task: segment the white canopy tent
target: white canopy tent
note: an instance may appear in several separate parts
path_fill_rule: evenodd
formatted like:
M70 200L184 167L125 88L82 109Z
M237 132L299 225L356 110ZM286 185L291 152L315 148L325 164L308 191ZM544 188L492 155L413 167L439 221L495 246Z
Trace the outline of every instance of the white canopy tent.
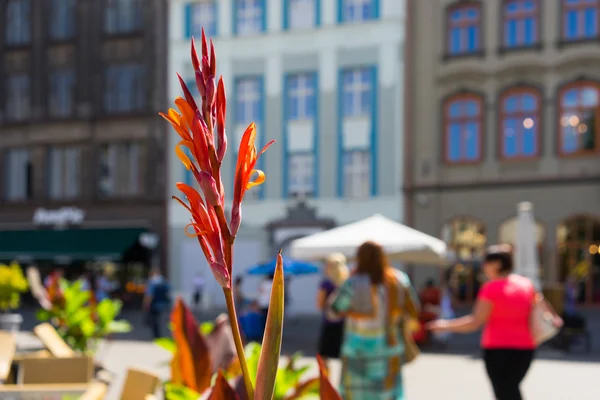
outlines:
M298 239L293 241L290 246L292 258L307 260L322 260L332 253L340 252L349 258L353 258L357 249L365 241L374 241L382 246L390 259L401 262L428 265L445 265L449 263L446 257L446 245L443 241L411 228L378 214L368 218L346 225Z
M517 220L517 228L515 244L515 272L530 279L538 290L542 289L539 274L539 259L536 242L536 227L533 212L533 205L529 202L523 202L518 204L517 209L518 213Z

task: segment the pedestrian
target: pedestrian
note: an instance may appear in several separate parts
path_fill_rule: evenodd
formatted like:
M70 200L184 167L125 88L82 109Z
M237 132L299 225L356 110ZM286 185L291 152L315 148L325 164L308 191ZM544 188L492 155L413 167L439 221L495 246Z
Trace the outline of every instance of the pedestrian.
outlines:
M366 242L359 247L356 255L357 263L356 269L342 285L332 299L329 311L339 315L346 315L346 323L341 353L343 367L341 389L343 398L378 400L405 400L402 379L402 369L403 359L409 355L405 351L403 321L409 317L415 320L418 316L418 298L407 275L403 272L391 267L381 246L373 242Z
M113 279L114 275L114 268L111 263L104 266L101 276L97 278L96 292L96 296L98 301L99 302L107 298L110 298L111 294L115 289L115 284Z
M205 283L205 281L203 276L201 272L198 272L195 277L193 282L194 286L194 290L193 299L194 309L197 310L201 306L203 291Z
M486 370L492 385L496 400L521 400L520 385L532 362L537 345L532 332L532 310L539 302L547 307L546 311L552 313L554 324L560 326L562 321L543 299L529 279L513 274L513 264L512 247L505 245L496 245L489 248L483 260L483 271L488 280L481 288L472 314L458 319L432 321L427 327L435 332L469 333L484 327L481 343Z
M259 288L257 300L258 305L265 319L266 318L270 302L271 290L273 282L274 276L272 272L260 283Z
M162 332L161 328L162 322L162 316L164 312L169 310L171 304L170 287L168 283L162 275L159 269L153 268L150 272L145 295L143 301L143 307L146 314L146 322L151 328L154 339L162 338Z
M245 311L247 307L247 300L244 295L242 288L243 280L242 276L237 276L234 281L233 289L234 299L236 305L236 309L241 312Z
M453 270L449 269L446 274L445 279L442 285L441 290L440 313L439 318L446 320L454 319L455 315L453 304L454 303L452 290L450 285ZM438 332L435 336L438 341L445 347L446 346L451 334L450 332Z
M335 316L327 312L327 304L330 299L349 276L349 271L346 262L346 257L340 253L333 253L325 260L324 276L319 288L317 299L317 307L322 313L321 332L319 341L318 354L326 361L329 359L339 359L341 347L344 331L344 318Z

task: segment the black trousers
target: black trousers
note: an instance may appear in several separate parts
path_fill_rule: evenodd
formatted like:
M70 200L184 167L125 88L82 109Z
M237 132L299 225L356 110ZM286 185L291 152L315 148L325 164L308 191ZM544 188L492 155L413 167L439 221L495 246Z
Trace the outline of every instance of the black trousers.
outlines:
M157 310L149 310L147 316L147 325L151 328L152 332L153 338L156 339L163 337L162 334L161 327L162 313Z
M484 349L483 356L487 372L492 385L496 400L522 400L519 385L524 378L531 364L534 354L534 350L508 349Z

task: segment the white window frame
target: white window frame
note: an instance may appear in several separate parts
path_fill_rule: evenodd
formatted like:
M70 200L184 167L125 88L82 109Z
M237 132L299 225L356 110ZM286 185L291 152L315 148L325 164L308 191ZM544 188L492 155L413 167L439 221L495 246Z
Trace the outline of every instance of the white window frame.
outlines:
M343 197L348 198L365 198L371 196L372 186L372 154L370 150L355 149L344 151L343 156L343 168L342 172L343 186ZM350 156L351 163L348 165L347 160ZM367 162L363 163L365 157Z
M218 17L217 12L216 2L212 0L206 0L198 2L192 4L191 14L191 25L192 23L191 31L193 37L200 38L202 29L203 27L207 36L214 36L216 33L216 29Z
M236 3L236 33L241 36L259 33L263 32L263 24L264 12L262 0L234 0Z
M359 68L345 71L343 77L343 98L344 108L346 107L346 96L349 92L352 96L352 105L349 110L344 109L344 117L354 116L359 116L368 115L371 110L367 107L363 110L362 95L365 93L370 93L373 88L370 79L363 81L363 77L368 75L368 68ZM346 82L346 78L348 74L352 77L350 82Z
M290 76L288 93L290 106L289 115L289 120L312 120L314 117L315 110L309 106L310 98L314 99L315 93L314 80L312 74L299 74ZM296 110L292 110L293 99L295 99L298 109ZM297 82L297 88L292 87L292 82Z
M142 190L140 168L142 167L141 152L141 143L137 142L118 142L106 144L103 148L100 168L106 167L108 169L106 176L100 176L98 180L99 188L101 195L108 198L121 197L128 197L140 195ZM118 164L122 159L126 159L126 166ZM125 176L126 182L122 181Z
M30 175L28 178L28 166L31 161L31 154L28 148L13 148L6 150L4 163L5 167L5 194L4 198L8 201L19 201L29 199L28 186L32 183L27 180L32 178Z
M238 123L261 122L261 115L254 115L255 111L260 114L261 91L259 78L243 78L238 80L236 86L236 107L242 107L244 110L243 114L244 118L239 119L239 110L236 109L236 119Z
M287 187L286 189L288 196L296 195L300 196L309 197L314 195L316 190L315 173L315 154L308 152L290 152L287 156ZM293 165L297 163L301 165ZM296 178L296 182L294 182L294 178Z
M373 0L343 0L342 4L343 8L343 22L356 23L370 20L373 17L365 18L363 14L363 6L368 5L372 14ZM354 10L353 15L350 15L350 10Z
M307 29L315 27L317 22L317 0L283 0L288 2L288 25L289 29Z

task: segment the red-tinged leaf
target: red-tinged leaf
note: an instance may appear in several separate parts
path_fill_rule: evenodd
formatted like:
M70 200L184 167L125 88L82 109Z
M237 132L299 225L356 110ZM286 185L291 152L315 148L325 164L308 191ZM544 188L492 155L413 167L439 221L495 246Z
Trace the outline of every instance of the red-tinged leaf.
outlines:
M317 360L319 368L320 374L319 380L320 382L320 400L343 400L330 381L328 374L328 370L326 366L321 357L317 353Z
M209 350L205 340L200 334L199 328L191 312L185 305L181 298L178 298L173 309L171 316L172 330L177 349L177 359L179 363L179 370L181 374L181 381L187 387L195 391L200 393L210 387L212 372Z
M233 388L229 384L221 371L219 371L215 384L208 399L209 400L240 400Z
M255 400L271 400L273 396L276 377L280 356L282 338L284 311L284 285L283 260L280 252L277 257L276 267L272 285L271 294L260 358L257 374L255 393Z
M309 392L314 390L318 390L319 386L320 378L313 378L299 384L294 390L291 394L287 395L284 400L295 400L300 399Z
M194 111L196 112L198 111L198 107L192 94L187 85L178 73L177 75L178 79L186 100Z
M213 374L220 369L226 370L228 373L237 375L241 374L241 368L236 352L235 343L227 314L221 314L216 318L214 328L211 333L206 336L206 341L209 347L212 362Z

